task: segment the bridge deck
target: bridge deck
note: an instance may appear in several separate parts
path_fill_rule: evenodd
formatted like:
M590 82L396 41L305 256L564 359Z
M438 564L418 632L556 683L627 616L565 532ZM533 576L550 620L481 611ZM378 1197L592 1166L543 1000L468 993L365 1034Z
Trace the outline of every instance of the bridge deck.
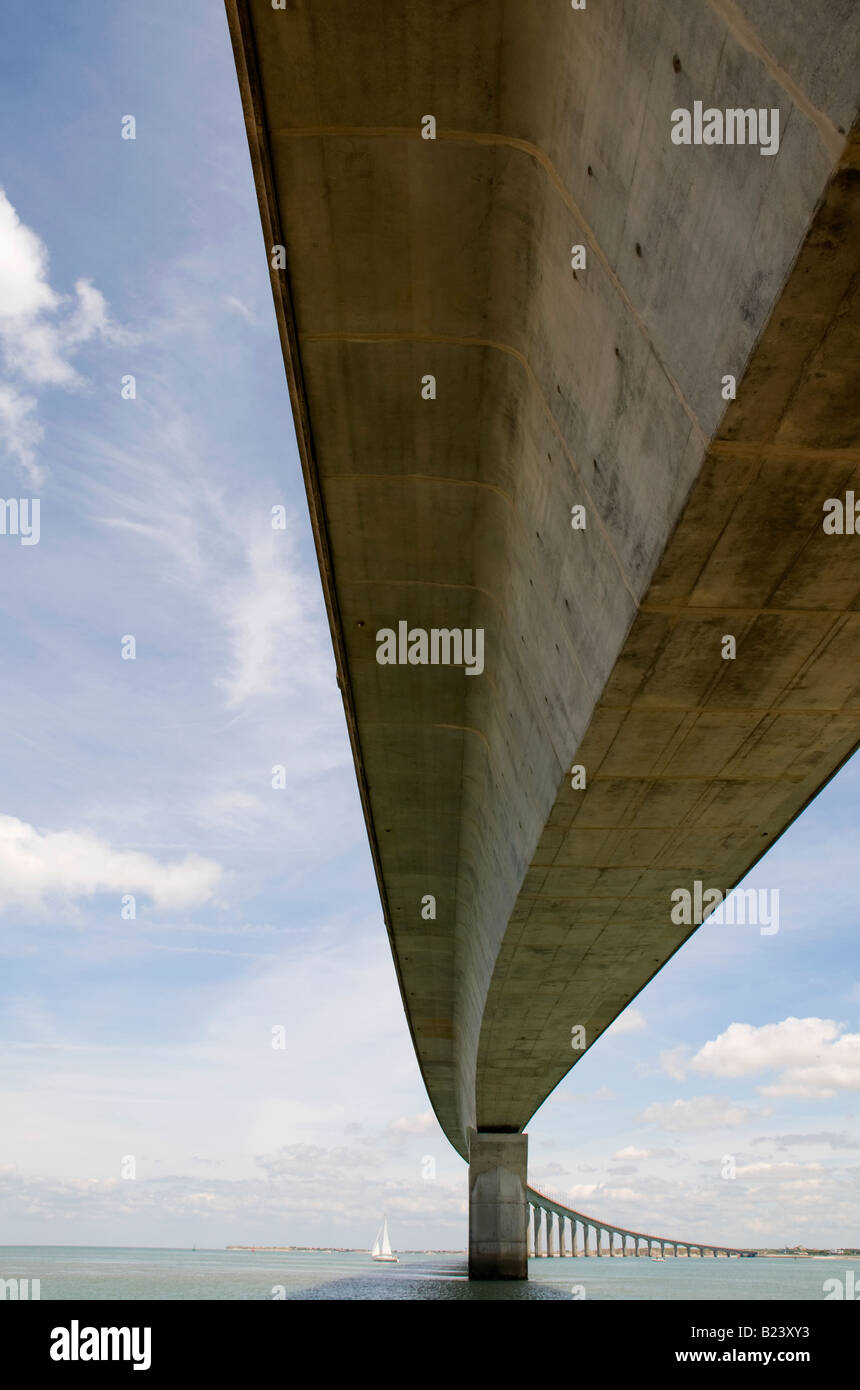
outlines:
M669 893L699 880L726 891L755 862L855 747L860 729L860 589L854 536L822 533L822 502L860 487L858 289L857 7L818 3L764 7L755 0L606 0L579 13L564 5L297 1L278 11L266 0L227 0L268 256L282 245L272 283L340 680L384 912L413 1041L432 1104L454 1147L467 1155L471 1129L518 1131L574 1062L572 1026L593 1042L694 929L671 922ZM779 109L782 135L779 153L673 145L669 113L706 93L715 106ZM469 679L462 666L378 664L378 632L411 628L484 633L484 672ZM727 373L740 384L728 410L720 385ZM571 529L571 506L585 507L586 530ZM587 787L570 788L571 765L583 765ZM723 635L735 635L737 659L723 660ZM585 249L587 265L572 270L573 246Z

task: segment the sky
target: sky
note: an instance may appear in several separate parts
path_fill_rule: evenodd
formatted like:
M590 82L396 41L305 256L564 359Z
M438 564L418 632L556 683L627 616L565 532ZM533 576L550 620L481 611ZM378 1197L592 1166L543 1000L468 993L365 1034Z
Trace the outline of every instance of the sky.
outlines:
M232 1243L369 1246L385 1210L395 1248L464 1248L467 1170L439 1129L424 1092L399 997L365 835L308 520L230 43L221 5L205 0L65 4L51 0L7 14L0 60L0 470L3 499L40 499L38 538L0 534L0 1244L223 1245ZM565 1078L528 1126L531 1182L584 1212L627 1227L724 1244L860 1243L860 971L856 946L860 895L860 762L849 763L757 866L744 885L780 891L779 931L707 923ZM272 529L272 507L285 508L286 527ZM131 114L136 138L121 138Z

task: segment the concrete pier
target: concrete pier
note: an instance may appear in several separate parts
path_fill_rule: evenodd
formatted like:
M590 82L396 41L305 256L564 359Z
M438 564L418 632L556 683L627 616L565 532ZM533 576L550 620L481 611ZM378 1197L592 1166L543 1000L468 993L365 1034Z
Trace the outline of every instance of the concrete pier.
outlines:
M527 1279L528 1250L527 1159L528 1142L525 1134L474 1132L470 1133L469 1156L469 1277L475 1279ZM540 1247L540 1226L535 1244Z

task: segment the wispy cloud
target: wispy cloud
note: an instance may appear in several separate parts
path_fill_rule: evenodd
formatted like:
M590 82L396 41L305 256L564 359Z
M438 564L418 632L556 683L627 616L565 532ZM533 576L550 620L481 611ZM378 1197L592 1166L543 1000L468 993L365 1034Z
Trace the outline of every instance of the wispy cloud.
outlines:
M135 402L141 418L131 442L119 449L92 436L84 443L97 468L83 483L96 519L104 526L123 533L159 565L164 579L189 603L201 605L222 630L225 640L224 661L215 681L228 711L238 711L263 698L276 696L282 702L297 695L305 715L313 716L322 700L328 713L337 707L333 656L321 621L319 588L298 560L297 520L263 477L249 484L239 507L218 478L205 444L170 390L153 383L148 400ZM273 507L283 507L278 526L273 528Z

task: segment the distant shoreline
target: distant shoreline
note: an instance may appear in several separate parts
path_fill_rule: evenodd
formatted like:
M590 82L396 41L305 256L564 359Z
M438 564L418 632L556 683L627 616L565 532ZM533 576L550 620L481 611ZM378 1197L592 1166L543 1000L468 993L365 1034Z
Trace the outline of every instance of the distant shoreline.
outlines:
M370 1254L367 1249L352 1247L327 1247L265 1246L229 1245L223 1248L228 1251L238 1251L268 1253L276 1252L287 1253L328 1253L339 1254L343 1253ZM399 1254L466 1255L466 1249L451 1250L447 1249L422 1249L408 1250L402 1249L395 1252Z

